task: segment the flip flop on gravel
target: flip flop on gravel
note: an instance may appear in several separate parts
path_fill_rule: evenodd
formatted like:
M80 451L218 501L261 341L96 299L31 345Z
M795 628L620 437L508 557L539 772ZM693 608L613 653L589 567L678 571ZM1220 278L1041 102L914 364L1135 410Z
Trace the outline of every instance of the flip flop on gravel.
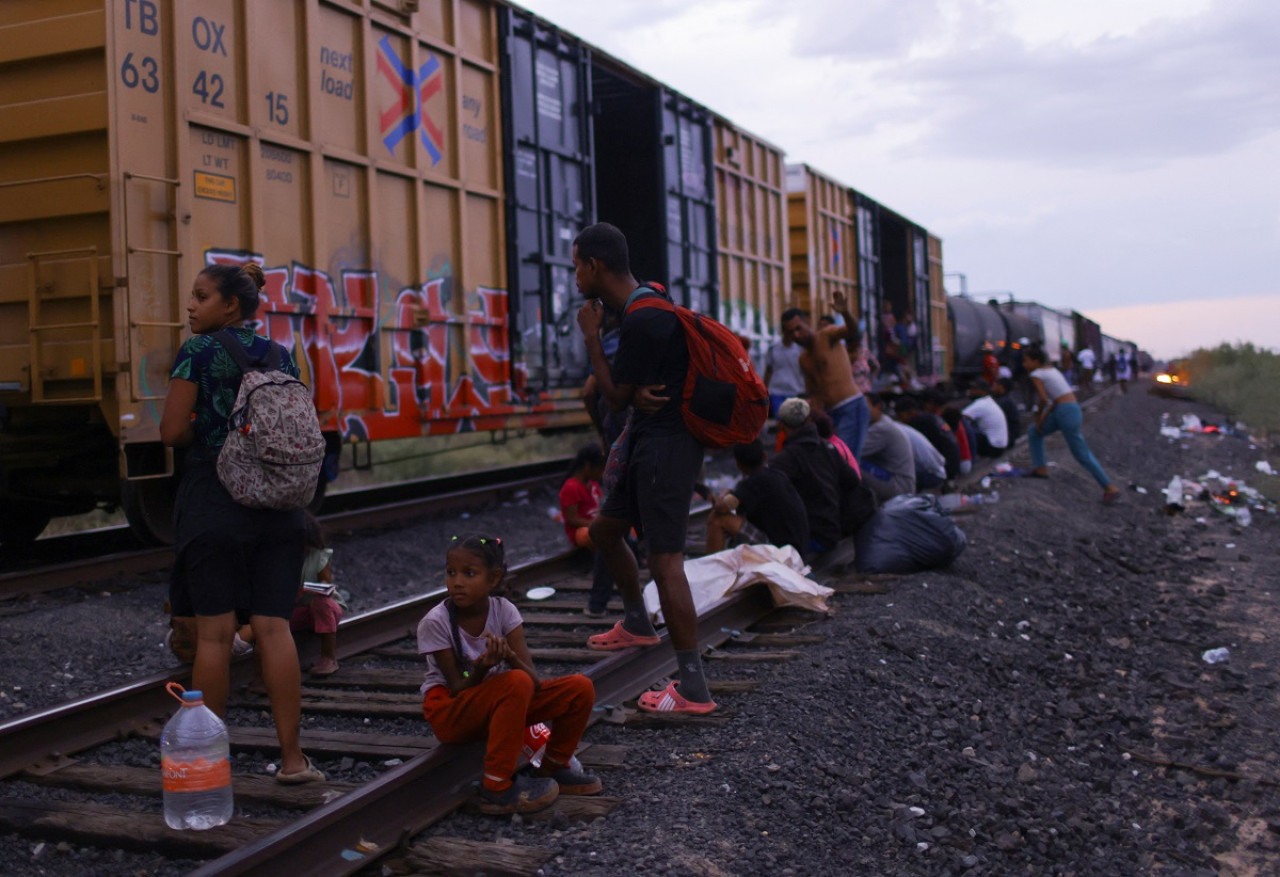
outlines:
M288 785L303 784L310 782L324 782L326 778L322 771L316 768L309 757L304 755L306 766L303 770L292 773L277 772L276 777L277 782Z
M641 647L655 645L661 641L658 635L644 636L633 634L625 629L622 622L617 622L612 629L605 633L592 636L588 638L587 645L589 649L607 651L635 647Z
M703 703L688 700L679 694L677 690L678 682L672 681L663 690L646 692L637 699L637 704L640 709L647 712L667 712L697 715L705 715L714 711L717 707L717 703L713 701Z

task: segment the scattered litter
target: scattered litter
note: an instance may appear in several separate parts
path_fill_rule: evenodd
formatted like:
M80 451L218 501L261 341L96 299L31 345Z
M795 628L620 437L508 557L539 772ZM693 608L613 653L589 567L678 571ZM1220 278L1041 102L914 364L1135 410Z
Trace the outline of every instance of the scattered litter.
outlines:
M1166 504L1167 511L1171 514L1184 510L1183 497L1183 485L1180 476L1174 475L1169 484L1165 490Z
M981 479L980 485L984 491L990 489L992 483L990 477L986 476Z
M1230 543L1226 543L1224 547L1229 548L1227 549L1232 549L1236 547L1236 543L1232 543L1228 542Z
M1170 426L1164 426L1160 428L1160 434L1165 437L1172 439L1177 439L1181 437L1181 431L1179 428Z
M541 586L530 589L525 593L528 599L537 601L544 600L554 595L556 591L555 587L545 586Z
M1210 649L1205 651L1202 656L1203 661L1210 664L1215 664L1227 662L1230 656L1229 649L1225 647Z
M1268 460L1261 460L1256 462L1255 469L1260 472L1267 475L1272 475L1277 474L1271 465Z
M460 518L465 519L469 519L472 515L468 512L464 512L459 515Z
M1008 473L1014 469L1011 463L1005 461L996 464L993 471L997 474L1003 474Z
M1181 427L1183 431L1190 432L1200 432L1203 428L1203 422L1194 414L1189 413L1182 416Z

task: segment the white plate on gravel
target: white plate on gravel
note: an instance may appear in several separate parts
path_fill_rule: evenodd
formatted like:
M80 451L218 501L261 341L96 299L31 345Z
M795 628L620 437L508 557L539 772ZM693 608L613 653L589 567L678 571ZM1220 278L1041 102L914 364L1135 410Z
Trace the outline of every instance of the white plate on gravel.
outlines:
M526 592L527 599L538 601L547 599L556 593L555 588L547 586L537 587L531 589Z

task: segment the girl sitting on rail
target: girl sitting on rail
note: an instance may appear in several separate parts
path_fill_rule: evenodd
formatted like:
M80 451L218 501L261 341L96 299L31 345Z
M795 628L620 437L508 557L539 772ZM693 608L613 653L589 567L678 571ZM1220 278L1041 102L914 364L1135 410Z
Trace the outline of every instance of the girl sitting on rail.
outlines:
M559 794L592 795L601 792L601 780L577 766L572 757L589 719L595 696L592 680L578 674L542 681L534 670L519 611L509 600L496 594L506 571L505 552L500 538L475 535L452 539L446 557L446 585L449 597L429 611L417 628L418 651L427 659L423 713L441 743L463 743L487 738L483 780L479 795L478 809L487 814L530 813L549 807ZM527 726L545 722L552 728L541 767L530 774L516 775Z

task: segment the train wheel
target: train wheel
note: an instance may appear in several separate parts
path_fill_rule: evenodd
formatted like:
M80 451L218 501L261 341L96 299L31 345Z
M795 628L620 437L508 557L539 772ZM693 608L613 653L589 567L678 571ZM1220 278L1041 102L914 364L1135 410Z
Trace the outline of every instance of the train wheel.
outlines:
M175 537L172 521L178 482L176 475L167 478L130 481L123 481L121 488L121 503L132 530L141 539L149 544L160 545L173 544Z
M34 541L43 531L53 517L53 512L26 502L21 504L21 508L14 508L15 503L10 500L5 503L5 508L0 511L0 543L7 545L27 545Z

